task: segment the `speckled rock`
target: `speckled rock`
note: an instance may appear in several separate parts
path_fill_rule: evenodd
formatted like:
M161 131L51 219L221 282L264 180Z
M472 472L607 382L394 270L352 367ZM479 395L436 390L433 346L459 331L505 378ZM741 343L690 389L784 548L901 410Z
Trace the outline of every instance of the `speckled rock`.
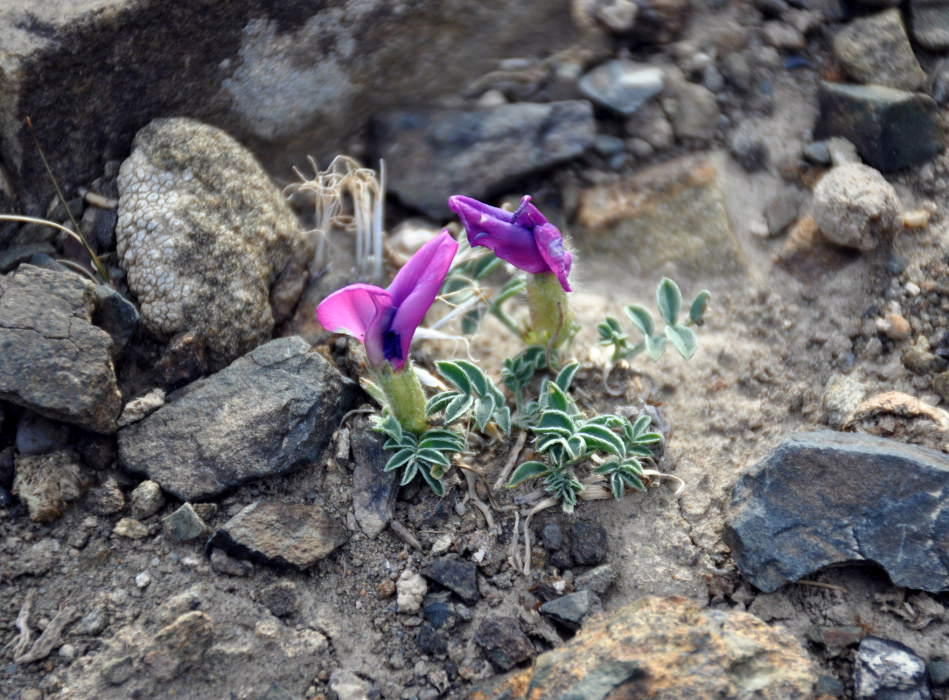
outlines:
M910 648L898 642L871 636L861 642L855 659L854 678L854 696L859 700L881 700L885 698L896 700L930 700L931 692L925 661Z
M681 597L645 597L624 606L611 616L592 621L563 647L539 655L531 668L494 679L474 688L465 696L471 700L535 700L566 700L570 698L636 698L641 700L675 698L705 700L752 697L762 700L811 697L818 678L802 645L782 629L770 627L751 614L700 609L693 603Z
M479 627L475 636L475 642L484 649L490 660L496 667L507 672L516 666L532 659L535 654L534 645L520 627L516 619L508 617L494 617L483 621Z
M815 187L813 201L813 216L822 233L835 244L867 251L875 249L881 241L895 232L901 225L902 204L895 190L879 172L868 166L860 164L844 164L829 170Z
M113 342L109 335L92 324L96 300L95 285L78 275L51 271L24 264L13 276L0 279L0 372L0 399L29 408L42 415L98 432L114 432L121 405L111 353Z
M14 465L15 475L11 492L20 498L27 506L31 520L38 522L51 522L60 517L70 503L82 495L86 485L78 455L69 449L35 456L16 456Z
M192 611L182 615L158 632L144 652L143 660L147 669L156 680L169 681L179 673L198 665L213 641L213 623L211 617L204 611Z
M926 75L920 66L912 50L899 9L892 8L872 16L854 19L833 37L833 52L843 65L849 76L857 82L881 85L904 90L917 90L926 82Z
M153 332L168 336L184 331L199 330L205 335L212 368L218 369L271 337L274 323L269 291L280 273L291 264L306 265L313 256L312 245L302 231L288 203L250 152L222 131L188 118L156 119L136 135L133 151L119 172L119 219L116 231L118 253L129 284L140 305L142 322Z
M927 49L937 51L943 51L949 48L949 4L943 0L910 0L909 7L910 24L913 37L919 44Z

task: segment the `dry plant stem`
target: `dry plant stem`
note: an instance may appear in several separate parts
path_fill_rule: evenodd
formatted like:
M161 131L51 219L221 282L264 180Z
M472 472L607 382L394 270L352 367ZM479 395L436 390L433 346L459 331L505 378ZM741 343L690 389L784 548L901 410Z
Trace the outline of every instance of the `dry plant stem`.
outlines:
M70 600L66 600L60 607L57 613L44 630L40 637L35 641L29 651L13 658L16 663L28 663L46 658L59 643L64 629L79 616L79 612L70 604Z
M526 577L530 572L531 553L530 522L534 515L546 509L557 505L558 501L554 498L550 497L543 500L534 506L528 513L525 519L523 528L525 540L524 549L524 555L525 559L523 572Z
M612 387L609 383L609 376L616 365L610 365L603 368L602 381L605 393L612 397L617 398L625 396L626 391L625 387L617 388Z
M394 520L390 522L390 527L397 536L410 546L420 552L423 551L420 543L411 531L399 521Z
M850 593L847 589L841 586L820 582L805 580L799 580L794 583L824 588L841 592L845 594Z
M31 647L32 636L29 627L29 618L34 597L35 589L30 589L18 614L15 625L19 632L19 638L13 650L13 655L15 659L23 655Z
M522 569L522 565L520 561L518 546L519 532L518 528L520 516L519 511L515 508L515 520L513 528L513 534L511 540L510 551L508 559L515 571L518 571Z
M488 530L492 533L496 533L496 525L490 509L480 498L477 493L477 489L474 474L470 468L459 465L466 480L469 498L472 504L480 510L485 519Z
M527 436L527 432L522 430L519 434L516 442L498 478L495 482L493 488L496 491L504 488L514 468L520 454L526 442Z

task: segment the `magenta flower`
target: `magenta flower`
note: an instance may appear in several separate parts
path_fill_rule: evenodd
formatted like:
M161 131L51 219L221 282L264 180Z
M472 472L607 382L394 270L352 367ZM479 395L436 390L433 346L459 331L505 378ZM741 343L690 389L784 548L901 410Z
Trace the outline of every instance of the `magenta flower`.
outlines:
M531 196L524 196L517 210L512 212L488 205L466 196L456 195L448 199L449 208L460 217L466 230L470 246L486 246L498 256L520 269L533 274L553 272L565 291L572 291L567 280L572 264L572 256L565 248L563 238L559 230L548 221L531 202Z
M445 229L416 252L399 271L387 289L360 283L347 286L329 295L318 306L317 317L322 326L332 332L347 333L364 343L370 365L377 367L387 360L395 371L401 370L406 361L412 337L437 296L459 245Z

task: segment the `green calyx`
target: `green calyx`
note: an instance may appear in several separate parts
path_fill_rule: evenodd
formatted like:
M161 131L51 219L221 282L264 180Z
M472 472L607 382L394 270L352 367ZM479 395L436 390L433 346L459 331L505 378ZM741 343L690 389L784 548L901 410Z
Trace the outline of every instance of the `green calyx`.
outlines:
M426 415L426 397L409 360L400 371L396 371L387 363L383 363L375 372L379 386L384 394L388 409L405 430L418 436L430 428Z
M574 332L572 318L572 314L569 309L566 293L554 273L541 273L528 276L526 290L530 320L525 336L525 341L532 345L538 345L553 349L559 348L570 340Z

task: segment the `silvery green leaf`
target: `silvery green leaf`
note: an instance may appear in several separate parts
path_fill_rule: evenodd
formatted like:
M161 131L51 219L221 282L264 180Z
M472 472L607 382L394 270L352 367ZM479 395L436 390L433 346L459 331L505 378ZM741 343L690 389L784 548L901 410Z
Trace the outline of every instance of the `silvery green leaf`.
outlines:
M459 393L448 405L445 410L444 425L450 425L464 416L475 400L473 396L463 394Z
M494 415L494 419L500 429L506 434L510 434L511 430L511 412L509 406L502 406L501 408L496 410Z
M573 434L576 428L574 422L569 415L559 410L549 409L543 412L534 430L539 434L552 433L567 437Z
M452 391L445 391L434 395L427 401L425 411L427 416L432 416L445 408L453 399L459 395L458 392Z
M633 324L644 336L648 337L652 335L654 327L652 317L649 311L644 307L640 305L630 305L624 308L627 315Z
M472 386L480 397L487 396L490 392L490 382L484 374L481 369L472 363L464 360L458 360L453 363L463 370L467 376Z
M558 374L555 380L556 385L565 393L567 392L580 366L579 362L574 361L564 366Z
M387 406L387 400L385 394L379 386L370 380L360 376L359 382L361 387L375 402L381 406Z
M676 349L683 358L687 360L691 358L697 349L697 339L695 334L689 327L678 325L674 326L670 325L665 327L665 335L669 341Z
M675 282L668 278L663 278L660 283L657 289L657 303L661 315L668 325L675 325L681 308L681 294L679 289Z
M494 397L489 395L484 398L477 400L474 405L473 417L479 430L483 431L494 413L495 409Z
M388 461L384 469L387 472L402 467L414 458L415 450L410 448L403 448L394 454Z
M645 339L646 348L650 358L654 362L658 361L662 356L665 350L666 340L664 336L657 335L655 336L646 336Z
M621 457L625 457L626 451L625 446L619 436L603 426L597 425L585 424L578 432L585 442L588 450L598 450Z
M690 309L690 320L697 325L701 325L705 313L711 296L710 291L704 290L696 295L692 302Z
M430 463L439 464L444 467L450 466L450 460L443 452L437 449L427 448L417 450L417 455L418 459L422 459Z
M448 361L437 361L436 366L439 373L457 387L463 394L471 394L472 388L466 372L456 363Z
M507 488L513 488L525 481L547 475L549 470L546 464L536 461L528 461L518 466L518 467L512 475L507 485Z
M569 400L567 396L556 383L549 383L547 386L547 405L551 408L560 411L566 412L569 405Z
M429 470L423 467L420 470L423 477L433 492L438 496L443 496L445 492L444 485L441 481L432 474Z

